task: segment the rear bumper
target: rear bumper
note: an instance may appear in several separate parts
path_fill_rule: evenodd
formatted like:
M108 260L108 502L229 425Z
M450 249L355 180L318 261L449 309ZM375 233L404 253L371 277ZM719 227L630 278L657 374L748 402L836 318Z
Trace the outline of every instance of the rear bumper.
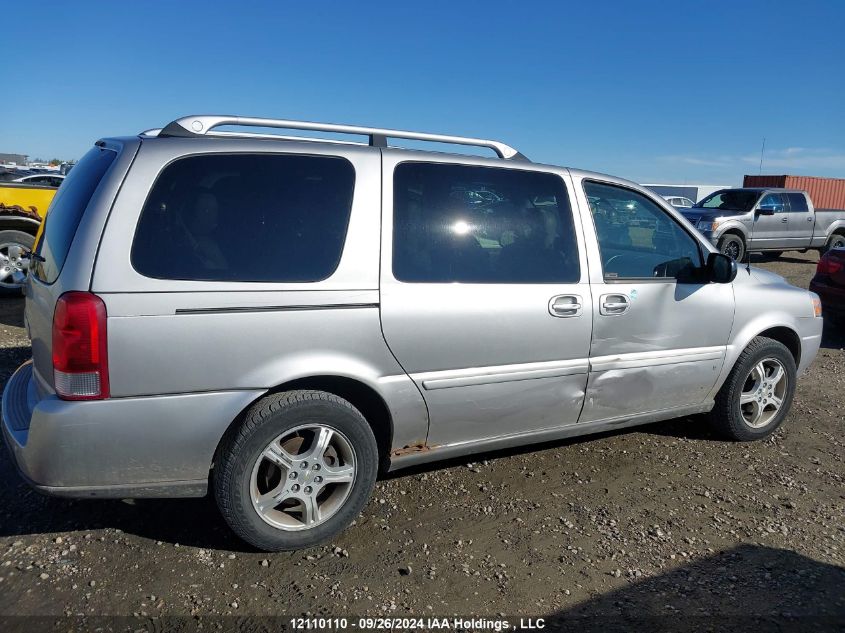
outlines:
M2 425L4 440L21 475L33 488L50 495L76 497L109 497L113 498L203 496L207 490L208 477L217 444L233 419L263 392L259 391L216 392L75 402L64 401L54 396L38 399L32 374L32 365L29 361L17 370L5 387L2 404Z

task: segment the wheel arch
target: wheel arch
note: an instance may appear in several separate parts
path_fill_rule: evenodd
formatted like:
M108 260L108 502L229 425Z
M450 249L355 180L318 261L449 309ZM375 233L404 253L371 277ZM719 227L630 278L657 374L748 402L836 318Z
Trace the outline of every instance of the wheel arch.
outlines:
M786 326L777 326L764 330L755 336L763 337L775 340L785 345L792 355L797 368L800 364L801 358L801 338L795 330Z
M741 245L741 252L738 260L742 259L747 251L749 245L747 237L742 226L735 222L730 222L732 223L717 236L713 241L714 245L719 252L723 252L723 243L727 238L734 237L738 239Z
M0 215L0 231L18 230L26 233L34 237L37 233L41 223L33 219L19 216L9 215Z
M720 240L729 235L734 235L738 237L742 240L744 247L748 246L747 245L747 236L743 229L736 225L731 225L720 234L717 241Z
M822 246L822 253L826 252L829 248L835 236L845 236L845 220L839 220L830 227L826 236L824 244Z
M766 337L777 341L785 345L790 352L795 361L796 367L800 367L802 343L796 327L789 324L789 320L785 318L766 322L760 318L752 321L732 336L733 341L728 345L725 361L720 374L708 397L713 399L724 384L737 362L741 354L756 337Z
M267 390L241 410L222 435L215 449L211 470L218 459L219 453L227 438L240 427L248 411L257 402L269 395L296 390L315 390L327 392L346 400L359 410L367 421L374 434L378 449L380 471L388 468L393 438L393 416L383 396L373 387L358 379L338 375L322 374L292 379L281 383Z
M830 239L834 234L838 234L845 235L845 219L844 219L834 221L828 228L827 233L827 238Z

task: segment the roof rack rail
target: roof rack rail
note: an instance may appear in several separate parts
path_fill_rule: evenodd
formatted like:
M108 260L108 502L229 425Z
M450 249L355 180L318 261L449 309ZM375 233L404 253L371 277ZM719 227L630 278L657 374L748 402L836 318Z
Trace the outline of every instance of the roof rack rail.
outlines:
M512 147L497 141L464 137L349 125L321 123L292 120L216 115L194 115L181 118L173 121L160 130L149 130L145 134L156 133L157 137L239 136L230 132L213 132L214 128L222 126L233 126L288 129L360 135L369 137L369 145L376 147L387 147L387 138L396 138L491 148L501 159L528 160L525 156ZM255 135L245 134L243 136L277 137L272 135ZM332 141L329 139L305 139L307 140ZM284 138L300 140L300 137L279 137Z

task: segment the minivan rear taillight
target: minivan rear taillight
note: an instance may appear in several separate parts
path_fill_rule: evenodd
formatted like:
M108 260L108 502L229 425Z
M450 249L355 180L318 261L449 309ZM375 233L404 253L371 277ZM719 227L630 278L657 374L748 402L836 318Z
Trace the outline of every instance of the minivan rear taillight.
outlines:
M106 322L107 318L105 303L96 295L88 292L67 292L58 299L53 317L52 350L55 389L58 396L66 400L88 400L109 398L109 390Z

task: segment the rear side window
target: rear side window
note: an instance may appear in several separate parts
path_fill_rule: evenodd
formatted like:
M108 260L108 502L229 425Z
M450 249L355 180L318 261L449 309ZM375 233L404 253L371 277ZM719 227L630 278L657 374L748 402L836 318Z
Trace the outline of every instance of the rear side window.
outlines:
M214 154L190 156L171 163L158 178L142 210L131 252L131 260L135 269L145 276L163 279L252 282L314 282L330 277L340 260L350 215L354 185L354 168L347 160L336 157L281 155Z
M786 195L788 199L790 204L790 208L792 212L805 212L809 211L805 196L801 193L787 193Z
M64 181L51 203L45 220L43 232L39 240L36 251L45 261L37 261L33 269L34 275L43 282L52 283L58 278L69 252L73 239L85 210L94 192L116 156L115 151L94 147L84 156Z
M394 175L394 214L393 273L398 281L425 283L550 283L577 282L580 277L578 250L567 192L562 178L550 173L438 163L409 163L397 165Z

